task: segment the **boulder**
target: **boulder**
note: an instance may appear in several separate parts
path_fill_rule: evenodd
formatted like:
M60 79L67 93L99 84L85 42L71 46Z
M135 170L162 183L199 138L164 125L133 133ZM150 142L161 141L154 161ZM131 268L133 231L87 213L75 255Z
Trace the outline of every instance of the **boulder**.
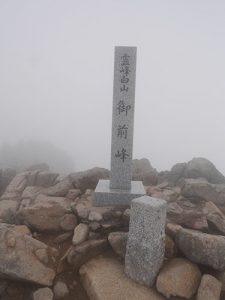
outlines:
M92 258L93 258L104 252L108 247L108 244L106 239L101 239L97 240L89 240L81 244L76 246L72 246L68 252L67 257L67 262L73 266L73 269L77 270L85 263Z
M93 259L81 267L80 271L80 275L81 281L88 295L91 300L113 300L117 299L130 300L135 300L139 299L144 300L165 300L165 298L156 292L154 289L148 288L135 282L131 279L126 276L124 272L124 267L117 259L111 258L102 257Z
M171 237L167 235L166 234L165 241L165 257L167 258L171 258L175 257L177 253L177 249L175 243Z
M33 295L33 300L53 300L53 293L51 289L49 288L40 288L34 292Z
M134 159L132 162L132 180L137 181L143 181L143 184L147 186L148 185L156 185L158 181L158 175L156 169L153 168L150 163L148 159L144 158L143 158L139 160L138 159Z
M83 192L88 189L95 189L100 179L108 179L109 177L109 170L103 168L99 168L97 167L86 171L74 173L70 174L69 177L72 181L74 188L79 189Z
M225 270L225 255L224 257L225 249L225 237L221 236L217 236L196 231L189 229L180 228L176 235L176 243L185 256L192 261L198 263L208 266L212 267L213 269L221 271Z
M225 178L222 173L219 172L213 164L213 163L206 159L201 157L199 158L194 158L190 161L187 164L185 171L185 177L192 178L201 178L199 177L206 178L210 183L221 184L225 184Z
M1 201L0 202L0 218L3 222L11 224L13 224L17 222L16 217L16 213L19 206L19 205L18 201L10 200L3 200Z
M164 265L159 274L157 278L156 286L158 291L164 295L168 298L172 296L177 296L189 299L196 293L200 283L201 277L201 273L198 266L183 258L174 258Z
M26 205L21 204L18 214L18 217L22 223L38 231L62 231L73 230L77 223L75 215L67 216L68 214L72 214L70 207L71 201L65 198L61 197L51 197L43 195L38 195L34 202L25 204Z
M108 240L112 248L117 255L123 258L125 258L126 250L127 241L128 237L128 233L126 232L111 232L108 236Z
M48 196L61 197L65 197L67 195L68 191L72 189L73 187L73 185L70 179L68 178L66 178L66 179L59 182L52 186L45 189L43 193Z
M57 281L53 288L54 295L54 299L63 299L69 294L69 290L67 286L64 282L60 281Z
M6 188L14 177L16 176L16 171L12 169L6 169L4 170L0 170L0 197L3 194Z
M72 241L73 245L77 245L80 244L86 240L87 240L87 239L89 235L89 226L86 224L80 223L74 230L74 235Z
M198 291L197 295L196 300L220 300L220 295L221 291L222 283L219 281L214 277L208 274L204 274L206 275L203 275L201 281Z
M56 250L48 247L48 246L26 234L23 234L16 231L12 225L1 223L0 226L0 277L7 278L15 280L20 280L27 281L47 286L52 285L55 276L55 272L53 268L53 259L56 254ZM40 253L42 254L40 257Z
M225 205L225 184L212 184L203 179L186 179L182 182L182 186L181 193L184 197L201 199L207 201L211 201L216 204L223 205Z

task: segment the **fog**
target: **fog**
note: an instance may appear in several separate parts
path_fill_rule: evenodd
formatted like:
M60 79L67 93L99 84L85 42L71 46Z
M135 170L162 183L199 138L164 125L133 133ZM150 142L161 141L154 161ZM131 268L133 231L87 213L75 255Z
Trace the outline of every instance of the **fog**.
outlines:
M129 0L37 0L0 0L0 146L6 143L14 144L22 140L48 141L68 154L74 160L74 170L81 170L96 166L110 167L110 159L114 45L137 46L137 60L134 145L134 158L147 157L157 170L170 169L173 164L190 160L194 157L205 157L212 161L221 172L225 173L225 120L224 116L225 102L225 5L224 1L191 0L187 1L175 0Z

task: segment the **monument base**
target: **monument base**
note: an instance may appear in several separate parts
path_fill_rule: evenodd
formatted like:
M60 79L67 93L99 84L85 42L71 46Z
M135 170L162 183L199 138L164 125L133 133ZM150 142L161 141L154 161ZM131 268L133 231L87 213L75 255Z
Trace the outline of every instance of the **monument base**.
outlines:
M112 206L116 205L121 206L126 206L131 204L131 200L142 196L146 194L143 184L141 181L132 181L131 184L131 190L110 189L110 181L108 180L99 180L98 184L95 190L95 193L94 206Z

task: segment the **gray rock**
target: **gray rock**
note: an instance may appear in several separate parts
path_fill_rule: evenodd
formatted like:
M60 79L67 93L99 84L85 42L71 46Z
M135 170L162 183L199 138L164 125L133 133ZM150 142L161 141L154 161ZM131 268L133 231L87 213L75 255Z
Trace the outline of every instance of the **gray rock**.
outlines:
M35 178L35 183L32 185L44 187L48 187L53 186L58 176L58 174L56 173L54 173L44 171L38 172Z
M214 277L208 274L204 274L206 275L203 275L201 281L198 291L197 295L196 300L220 300L220 295L221 291L222 283L219 281Z
M61 197L65 197L67 195L68 191L72 189L73 187L73 185L70 179L68 178L66 178L66 179L57 183L53 186L49 187L46 189L45 188L44 194L50 196Z
M19 206L19 205L18 201L10 200L4 200L0 201L0 219L4 222L11 224L17 223L16 222L16 213Z
M212 184L203 179L185 179L182 184L181 194L185 197L190 198L197 198L202 199L206 201L211 201L215 203L215 204L224 205L225 203L225 185L223 184Z
M77 217L73 214L69 213L71 214L65 214L61 219L60 224L60 228L64 231L70 231L74 230L74 229L77 225L78 221L77 223Z
M68 176L71 178L73 185L76 189L80 189L83 193L84 192L88 189L95 189L100 178L101 179L108 179L109 177L109 172L107 169L101 168L96 168L98 167L85 171L71 174Z
M158 175L156 169L153 168L150 163L148 159L144 158L143 158L139 160L138 159L134 159L132 162L132 180L139 181L143 181L143 184L147 186L148 185L156 185L158 181Z
M193 178L197 178L202 177L207 179L210 183L225 184L225 178L216 168L209 160L199 157L201 158L194 158L190 161L187 164L185 172L185 177Z
M113 232L108 235L108 240L112 248L116 254L123 258L125 257L126 252L126 248L128 236L128 233L126 232Z
M209 266L215 269L221 271L225 270L225 255L224 257L225 249L225 237L221 236L216 236L188 229L180 228L179 229L176 235L176 242L178 246L187 258L194 262Z
M158 275L156 284L157 290L168 298L172 296L177 296L189 299L196 293L200 283L201 277L201 273L198 266L183 258L174 258L165 264Z
M74 235L72 241L73 245L77 245L80 244L86 240L87 240L89 233L89 226L86 224L80 223L74 230Z
M10 279L28 281L43 285L51 285L55 276L55 272L52 266L53 264L52 257L53 259L55 255L55 251L43 243L25 234L22 234L14 230L13 226L7 224L1 223L0 226L0 256L1 260L0 269L0 276L6 277ZM42 251L40 250L44 251L49 263L47 263L37 255L37 251Z
M53 293L51 289L49 288L41 288L39 289L33 293L33 300L53 300Z
M129 232L127 246L127 250L125 260L125 270L126 274L136 281L147 286L152 286L164 259L165 241L166 204L167 203L163 200L152 198L148 196L143 196L132 201L131 206L131 211Z
M67 286L64 282L58 281L54 286L53 290L54 294L54 298L57 299L64 299L64 297L65 297L69 294L69 290Z
M74 200L79 196L81 195L81 191L78 189L70 189L67 194L66 197L67 198L73 200Z
M75 225L71 220L77 218L73 215L67 217L68 211L70 215L72 212L70 208L71 204L71 201L65 198L61 197L51 197L43 195L38 195L38 196L33 203L28 203L24 206L25 205L21 206L18 213L19 220L28 226L38 231L60 231L64 230L65 231L74 229ZM68 223L68 217L70 222Z
M103 217L101 213L95 211L91 211L89 214L88 220L90 221L94 221L98 222L104 219L103 218Z

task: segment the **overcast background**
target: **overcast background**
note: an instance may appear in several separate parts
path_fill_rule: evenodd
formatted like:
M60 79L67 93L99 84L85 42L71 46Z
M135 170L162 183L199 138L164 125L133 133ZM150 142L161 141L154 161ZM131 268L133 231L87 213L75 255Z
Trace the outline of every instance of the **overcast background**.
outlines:
M31 139L46 140L66 151L74 159L75 171L96 166L110 167L111 124L114 45L138 46L137 67L134 148L134 158L147 157L158 170L169 169L177 162L189 161L194 157L202 156L211 160L225 174L225 83L225 2L217 0L153 0L37 0L0 0L0 143L14 143L22 139Z

